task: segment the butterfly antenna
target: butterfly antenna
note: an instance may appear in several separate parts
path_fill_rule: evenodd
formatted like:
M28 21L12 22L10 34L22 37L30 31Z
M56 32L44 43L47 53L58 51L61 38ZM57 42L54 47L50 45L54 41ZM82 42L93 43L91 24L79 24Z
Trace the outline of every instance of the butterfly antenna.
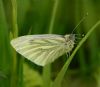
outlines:
M83 22L88 15L88 14L87 12L84 16L76 26L73 30L71 34L73 34L73 33L78 26Z

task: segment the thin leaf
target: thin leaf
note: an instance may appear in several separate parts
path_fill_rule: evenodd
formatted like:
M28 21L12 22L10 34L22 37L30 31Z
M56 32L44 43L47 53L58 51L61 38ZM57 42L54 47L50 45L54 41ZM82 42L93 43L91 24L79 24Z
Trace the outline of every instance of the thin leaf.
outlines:
M48 65L43 68L43 79L44 83L43 87L50 87L51 85L51 64ZM54 3L54 7L53 7L51 19L48 33L52 33L53 31L54 24L57 10L58 6L59 0L55 0Z
M53 87L61 87L61 83L64 76L67 70L69 65L74 57L74 56L79 49L82 45L87 39L91 34L93 31L93 30L97 29L96 28L100 23L100 21L98 21L88 32L84 37L79 43L75 49L72 54L68 59L61 70L58 74L58 75L55 80L53 84Z

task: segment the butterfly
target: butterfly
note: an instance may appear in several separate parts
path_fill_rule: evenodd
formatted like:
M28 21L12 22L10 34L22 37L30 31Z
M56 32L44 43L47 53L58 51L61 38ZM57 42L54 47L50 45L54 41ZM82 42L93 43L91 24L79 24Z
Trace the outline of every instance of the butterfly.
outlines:
M23 55L23 56L32 62L38 65L43 66L47 65L47 64L51 63L61 56L66 53L68 53L73 49L75 42L75 34L60 35L54 34L44 34L42 35L28 35L22 36L12 40L11 43L11 44L19 54Z

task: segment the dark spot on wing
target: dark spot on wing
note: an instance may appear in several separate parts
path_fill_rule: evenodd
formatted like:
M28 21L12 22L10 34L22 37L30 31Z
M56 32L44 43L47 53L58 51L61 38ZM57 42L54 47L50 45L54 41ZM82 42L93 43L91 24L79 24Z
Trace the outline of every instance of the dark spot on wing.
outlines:
M28 43L33 44L34 40L32 39L28 41L30 42Z

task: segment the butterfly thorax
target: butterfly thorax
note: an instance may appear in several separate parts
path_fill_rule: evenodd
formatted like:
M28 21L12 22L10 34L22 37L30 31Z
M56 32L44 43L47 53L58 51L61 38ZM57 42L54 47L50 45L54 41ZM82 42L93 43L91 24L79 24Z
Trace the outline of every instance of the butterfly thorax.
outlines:
M73 49L75 42L74 44L75 39L75 35L73 34L68 34L70 35L66 35L64 36L65 40L65 47L67 52L71 51Z
M72 40L74 43L75 39L75 34L67 34L69 35L65 35L64 37L66 41L68 41Z

